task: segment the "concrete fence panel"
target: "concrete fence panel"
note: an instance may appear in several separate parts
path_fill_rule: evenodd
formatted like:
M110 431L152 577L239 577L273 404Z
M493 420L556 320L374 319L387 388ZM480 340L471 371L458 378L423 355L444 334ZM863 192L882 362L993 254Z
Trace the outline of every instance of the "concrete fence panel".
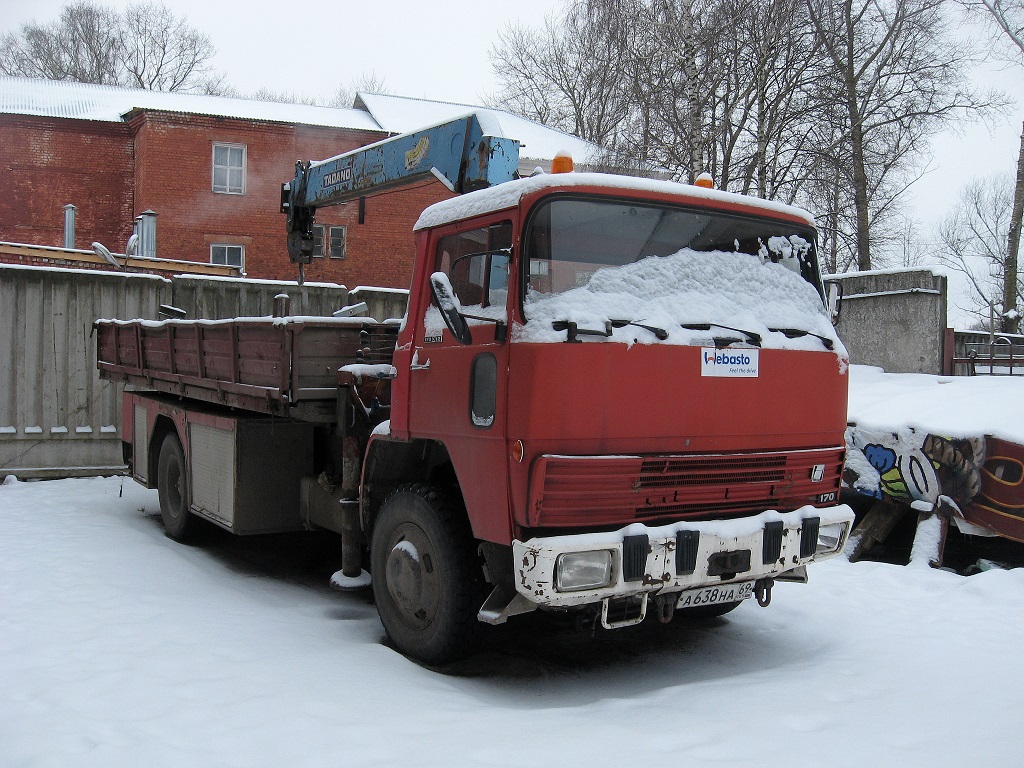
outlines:
M173 277L173 305L186 313L187 317L209 319L225 319L235 317L259 317L272 315L274 296L281 293L289 294L291 315L329 316L347 304L349 292L344 286L330 283L307 283L300 287L296 283L228 278L223 279L186 276Z
M400 319L404 317L408 303L409 290L362 286L358 286L349 293L349 304L364 302L368 305L368 315L378 321L383 321L389 319Z
M345 286L313 283L300 287L293 283L179 276L169 280L151 275L7 265L0 266L0 439L0 477L9 473L22 477L61 477L106 474L119 471L122 466L120 439L120 385L98 379L92 324L97 318L138 319L161 319L160 305L179 307L190 317L210 319L272 315L274 295L288 293L292 315L328 316L350 302Z
M826 282L838 281L842 283L844 296L837 330L849 352L852 363L877 366L891 372L941 374L944 366L944 343L946 324L946 277L926 269L886 270L825 276Z
M0 360L6 361L0 368L0 473L31 477L90 475L115 471L122 463L119 435L120 415L120 386L98 379L92 326L95 319L105 317L157 319L159 305L171 299L171 281L155 276L0 265Z

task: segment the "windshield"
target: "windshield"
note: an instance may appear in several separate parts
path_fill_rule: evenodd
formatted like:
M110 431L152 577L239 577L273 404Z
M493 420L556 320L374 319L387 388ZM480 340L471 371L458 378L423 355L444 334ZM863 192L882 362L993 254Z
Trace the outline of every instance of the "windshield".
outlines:
M532 218L526 239L529 269L525 304L528 312L530 301L546 294L558 293L587 285L597 269L627 265L653 256L667 257L683 251L707 253L710 259L718 253L742 253L758 257L761 261L781 264L802 277L821 295L820 279L815 252L815 234L811 228L783 222L635 203L566 198L557 198L543 204Z

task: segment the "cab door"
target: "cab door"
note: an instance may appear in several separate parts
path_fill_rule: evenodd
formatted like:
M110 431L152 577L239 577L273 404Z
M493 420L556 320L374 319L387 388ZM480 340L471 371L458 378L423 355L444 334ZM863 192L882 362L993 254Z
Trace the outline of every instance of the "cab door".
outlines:
M492 223L471 225L437 238L434 247L434 272L445 273L468 325L469 339L461 342L445 324L440 309L432 303L424 302L428 309L416 325L409 383L409 424L411 437L435 439L445 445L455 467L476 537L492 541L506 541L511 534L507 500L506 419L509 307L509 274L514 229L510 220L498 220Z

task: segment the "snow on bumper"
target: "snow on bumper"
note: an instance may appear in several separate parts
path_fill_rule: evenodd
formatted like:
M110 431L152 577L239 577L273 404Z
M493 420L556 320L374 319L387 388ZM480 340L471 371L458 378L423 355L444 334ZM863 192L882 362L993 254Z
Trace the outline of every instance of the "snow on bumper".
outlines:
M840 553L853 526L854 514L847 505L823 508L807 506L789 513L769 511L747 518L713 521L690 521L657 527L634 524L614 532L545 537L513 542L516 586L519 594L536 605L565 608L586 605L606 599L634 595L678 592L705 586L772 578L811 562L826 559ZM574 586L559 574L560 558L579 560L589 557L578 553L594 553L595 564L606 558L608 563L606 583L598 585L600 576L583 586ZM600 572L596 566L590 572Z

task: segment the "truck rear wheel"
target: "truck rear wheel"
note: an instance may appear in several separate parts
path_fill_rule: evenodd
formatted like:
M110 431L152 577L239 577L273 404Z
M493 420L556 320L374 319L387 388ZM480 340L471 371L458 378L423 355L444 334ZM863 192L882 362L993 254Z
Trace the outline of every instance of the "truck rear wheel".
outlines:
M157 484L162 520L168 536L178 541L185 541L194 529L195 521L189 509L189 495L188 478L183 448L177 435L172 432L165 437L161 445L158 461Z
M424 483L400 486L383 504L371 537L371 562L375 600L382 623L394 646L403 654L430 664L444 664L455 660L469 651L478 630L476 613L482 602L482 573L477 561L476 548L467 520L438 490Z

